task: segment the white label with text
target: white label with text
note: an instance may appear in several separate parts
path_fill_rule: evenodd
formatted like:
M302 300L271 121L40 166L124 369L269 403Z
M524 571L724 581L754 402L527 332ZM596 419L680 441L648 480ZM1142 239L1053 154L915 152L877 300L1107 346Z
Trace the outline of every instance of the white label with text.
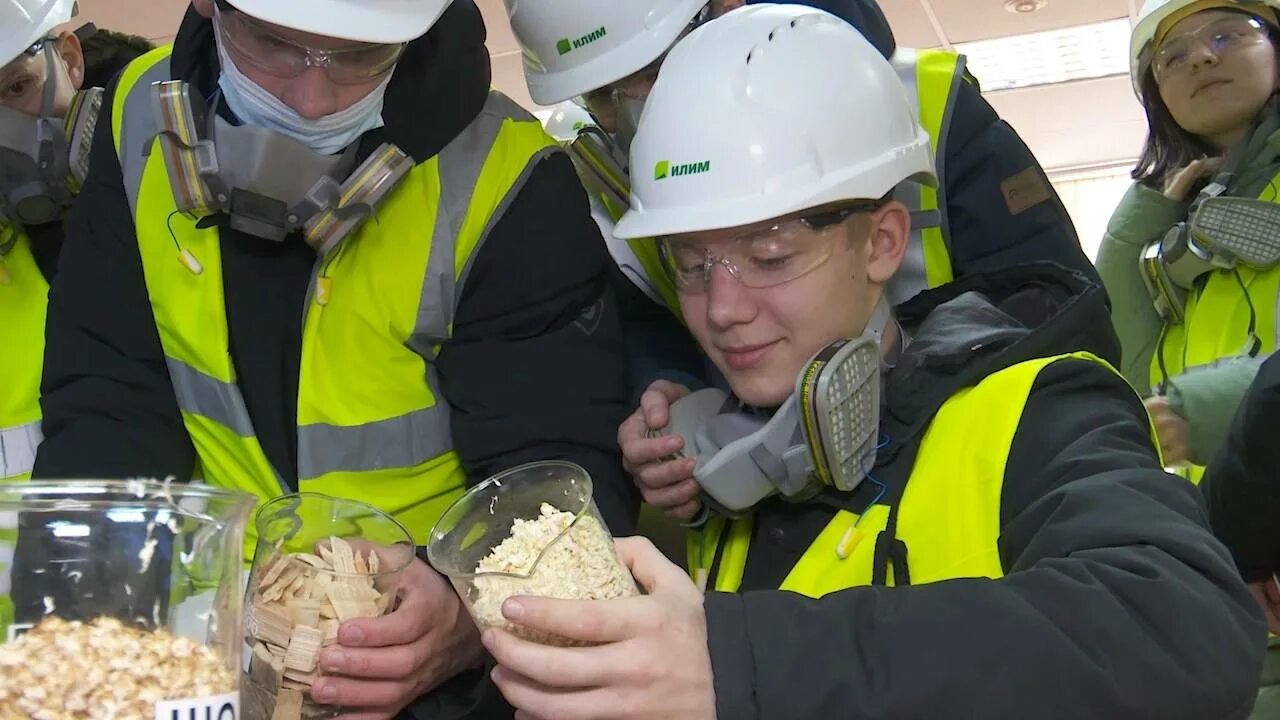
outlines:
M158 702L155 707L154 720L239 720L239 693L229 694Z

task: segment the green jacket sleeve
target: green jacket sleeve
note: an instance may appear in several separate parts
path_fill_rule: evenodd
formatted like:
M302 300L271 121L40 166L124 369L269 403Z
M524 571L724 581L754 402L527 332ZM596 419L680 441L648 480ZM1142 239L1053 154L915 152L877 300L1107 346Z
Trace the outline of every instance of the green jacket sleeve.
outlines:
M1144 397L1150 394L1149 369L1163 324L1152 304L1139 271L1139 260L1142 249L1146 244L1163 236L1183 215L1183 205L1146 186L1135 183L1120 202L1112 216L1100 248L1097 264L1099 274L1110 298L1113 322L1122 345L1121 373Z
M1227 359L1209 366L1194 368L1169 380L1168 396L1171 409L1187 420L1189 427L1190 460L1198 465L1207 465L1223 442L1234 416L1265 358L1240 357Z

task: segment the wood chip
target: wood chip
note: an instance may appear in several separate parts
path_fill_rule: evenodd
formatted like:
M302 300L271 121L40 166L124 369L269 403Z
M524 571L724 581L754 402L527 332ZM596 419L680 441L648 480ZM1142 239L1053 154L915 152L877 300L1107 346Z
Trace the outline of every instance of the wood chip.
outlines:
M267 643L284 646L289 644L293 624L291 614L287 609L280 605L273 603L257 603L251 608L247 621L249 632L254 637Z
M285 670L285 680L281 682L284 688L284 682L288 682L293 685L308 689L314 684L315 680L319 678L320 674L318 670L307 673L295 670Z
M320 620L320 628L323 638L322 643L322 647L331 645L337 641L338 632L341 624L339 620L333 619Z
M281 681L281 689L290 689L308 691L312 687L310 683L301 682L284 677Z
M276 705L271 720L300 720L303 706L303 692L298 689L287 688L281 689L277 697Z
M380 558L378 554L374 549L370 549L367 565L369 570L369 574L374 575L378 574L380 566Z
M277 580L289 564L288 559L282 555L273 555L267 564L262 577L258 584L259 589L268 588Z
M288 605L290 611L293 624L311 627L319 627L320 621L320 610L321 602L317 600L296 598L291 600Z
M254 648L249 667L249 674L252 681L260 687L269 692L274 693L278 692L282 675L281 669L276 668L275 658L265 644L259 642Z
M282 598L288 589L302 572L301 568L286 557L284 561L285 568L273 582L262 591L262 600L270 602Z
M308 672L315 670L323 637L318 628L302 626L294 626L292 635L284 661L284 667L286 671L293 670Z
M336 582L326 587L326 596L336 607L337 601L367 601L372 602L378 600L381 595L377 590L367 585L360 583Z
M308 553L296 553L294 557L318 569L325 570L331 570L332 568L330 563L321 557Z
M354 559L354 552L350 544L341 538L331 535L330 542L333 552L333 567L335 572L345 574L355 574L356 570Z
M286 646L282 646L269 643L265 643L266 647L271 654L273 659L273 664L281 668L283 667L283 660L287 651Z
M379 617L377 606L373 601L365 600L338 600L333 602L333 606L339 620L343 622L357 618Z
M356 574L364 575L368 575L369 571L368 566L364 557L358 550L354 555L354 566Z
M286 596L293 598L307 585L308 579L307 573L299 569L298 575L291 581L285 591Z

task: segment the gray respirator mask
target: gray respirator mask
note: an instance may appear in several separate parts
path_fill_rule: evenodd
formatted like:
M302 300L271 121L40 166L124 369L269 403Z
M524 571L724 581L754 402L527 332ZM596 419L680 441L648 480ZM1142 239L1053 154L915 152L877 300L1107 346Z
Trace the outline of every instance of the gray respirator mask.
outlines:
M0 224L22 227L46 224L58 220L69 206L88 169L89 152L102 100L102 90L97 88L77 93L66 118L52 117L53 107L61 75L59 61L51 40L45 40L43 50L47 64L47 78L43 90L40 115L34 116L10 108L0 107Z
M308 244L322 254L330 251L372 215L376 207L396 187L415 163L396 146L385 142L356 167L356 145L337 155L324 155L291 138L269 130L247 126L234 126L216 115L184 81L155 82L151 90L159 141L178 210L197 221L219 214L226 214L230 228L269 240L282 241L291 233L300 231Z
M624 153L629 153L630 147L638 131L641 116L646 100L627 97L622 97L615 100L616 113L615 118L615 140Z
M742 411L738 403L721 390L710 388L689 395L671 405L669 425L653 435L679 434L684 440L683 456L697 458L694 475L711 507L721 513L732 516L741 514L769 496L779 495L790 501L803 501L826 489L848 493L858 487L875 463L879 434L882 359L881 336L892 319L888 302L881 300L861 337L831 344L815 355L798 375L794 393L768 418Z
M1185 319L1185 305L1189 291L1193 290L1201 277L1216 270L1233 270L1241 266L1263 271L1280 263L1280 205L1270 201L1243 197L1233 197L1225 194L1244 153L1245 146L1241 144L1228 153L1222 170L1197 196L1191 205L1188 221L1177 224L1160 239L1145 246L1139 259L1140 273L1156 310L1165 322L1180 323Z

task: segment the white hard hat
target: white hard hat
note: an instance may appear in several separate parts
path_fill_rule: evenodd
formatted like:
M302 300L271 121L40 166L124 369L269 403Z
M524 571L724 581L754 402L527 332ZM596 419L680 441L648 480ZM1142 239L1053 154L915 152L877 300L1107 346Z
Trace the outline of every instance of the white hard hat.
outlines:
M426 34L448 7L452 0L227 0L233 7L257 19L283 27L322 36L361 42L389 44L409 42Z
M75 11L75 0L0 0L0 65L4 65L16 58L40 39L48 35L56 26L70 21Z
M513 31L523 51L526 80L532 99L540 105L552 105L602 87L639 71L661 57L673 44L707 4L708 0L505 0Z
M577 138L578 132L583 127L596 125L595 120L587 110L575 102L567 101L555 105L552 112L544 123L546 133L559 142L570 142Z
M734 11L695 30L668 55L645 106L631 151L632 206L614 230L620 238L641 238L740 226L844 200L881 198L904 180L914 179L931 186L936 185L929 135L917 122L903 87L890 63L853 27L827 12L796 5L751 5Z
M1256 11L1268 9L1273 13L1280 8L1280 0L1145 0L1132 31L1130 53L1131 77L1135 91L1141 100L1142 95L1141 84L1151 61L1151 46L1162 23L1175 16L1218 8L1237 8L1244 11Z

